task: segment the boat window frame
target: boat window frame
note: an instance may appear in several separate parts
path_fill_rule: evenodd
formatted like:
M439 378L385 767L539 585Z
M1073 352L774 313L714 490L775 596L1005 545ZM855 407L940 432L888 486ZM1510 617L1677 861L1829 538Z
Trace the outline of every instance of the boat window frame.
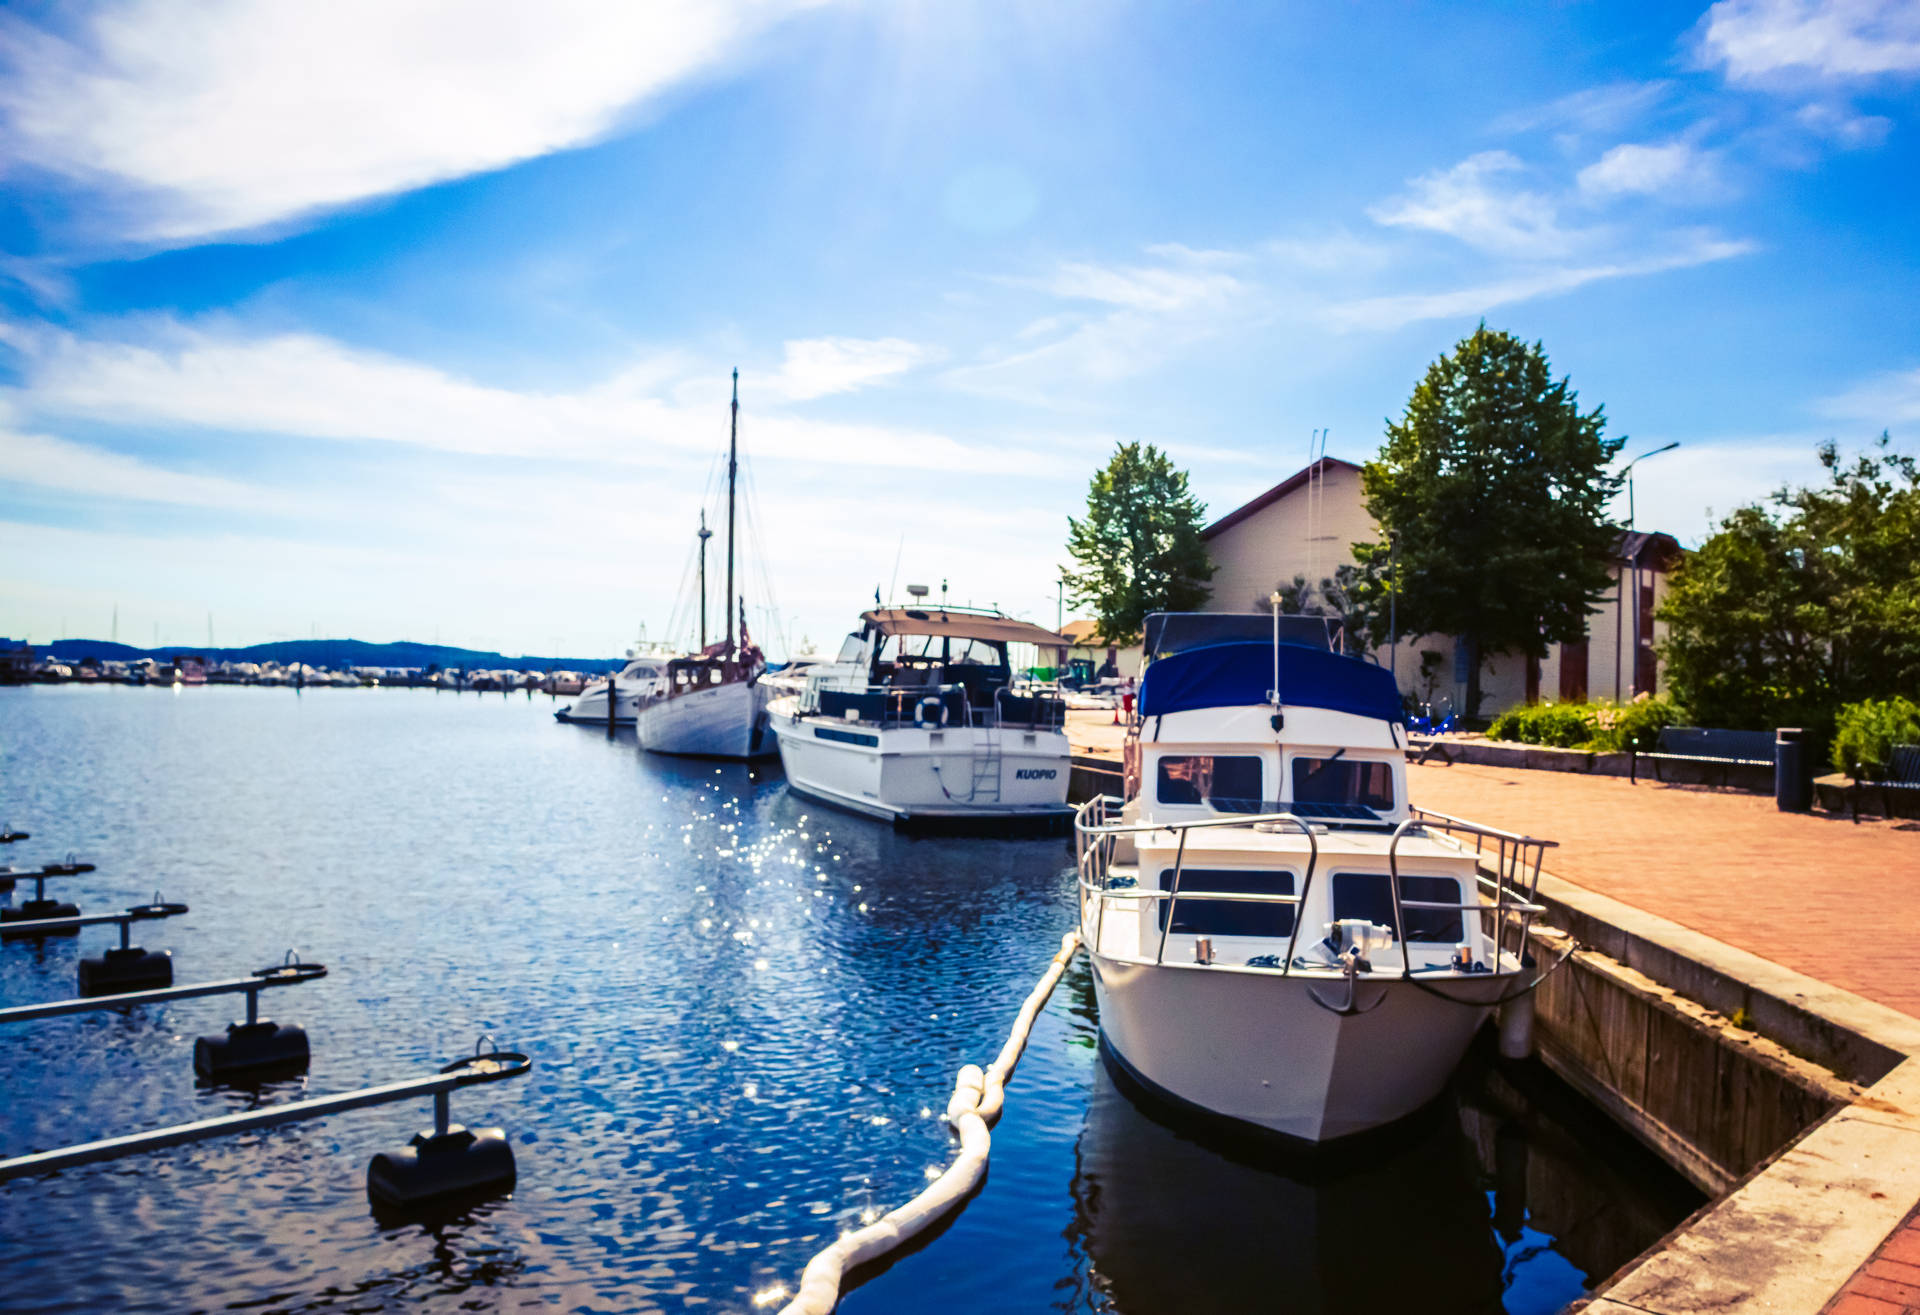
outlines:
M1402 805L1400 797L1404 792L1403 775L1395 771L1396 763L1404 763L1404 758L1369 749L1356 752L1346 746L1332 746L1326 751L1295 749L1289 745L1284 754L1281 772L1285 803L1338 804L1368 808L1383 817L1394 814ZM1297 791L1297 765L1306 762L1329 762L1335 760L1354 765L1379 766L1385 769L1386 781L1390 794L1384 805L1359 797L1337 800L1301 799Z
M1427 936L1402 936L1394 918L1391 874L1387 871L1349 868L1329 872L1327 890L1329 922L1365 916L1368 921L1392 929L1395 944L1442 946L1453 946L1470 938L1467 909L1405 908L1410 928L1422 919L1454 918L1454 934L1439 938ZM1402 906L1410 902L1467 904L1468 900L1461 874L1401 872L1399 877ZM1346 878L1362 878L1379 883L1379 889L1384 892L1385 919L1373 918L1370 913L1343 912L1341 908L1342 881ZM1452 884L1451 900L1432 892L1423 893L1411 884L1429 881L1443 881Z
M1153 929L1170 935L1229 936L1263 940L1276 940L1290 937L1300 918L1300 904L1199 898L1185 903L1185 897L1192 894L1216 895L1229 894L1300 896L1301 870L1292 866L1256 867L1230 866L1225 867L1195 866L1180 862L1181 899L1157 898ZM1193 916L1190 910L1235 912L1244 917L1272 916L1285 919L1285 925L1273 931L1198 928L1180 924ZM1190 886L1196 875L1220 875L1286 877L1285 888L1234 891ZM1168 863L1157 872L1160 891L1170 893L1176 864ZM1168 916L1170 906L1175 917L1170 927Z
M1193 801L1167 800L1160 791L1169 783L1164 774L1164 767L1169 761L1207 758L1211 760L1228 759L1251 759L1259 764L1260 788L1253 796L1226 795L1219 797L1233 799L1250 798L1257 803L1267 798L1265 791L1266 770L1269 765L1270 754L1257 748L1250 752L1192 752L1183 748L1178 752L1156 752L1153 756L1153 801L1157 806L1205 808L1215 812L1228 811L1217 808L1212 801L1215 797L1211 792Z

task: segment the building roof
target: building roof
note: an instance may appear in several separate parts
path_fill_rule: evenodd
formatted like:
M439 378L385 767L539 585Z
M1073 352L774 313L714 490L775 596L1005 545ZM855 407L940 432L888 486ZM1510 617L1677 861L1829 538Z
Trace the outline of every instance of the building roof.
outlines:
M934 608L930 609L893 607L866 611L861 618L881 635L928 635L976 639L1004 643L1024 643L1056 648L1073 646L1066 637L1031 623L996 614Z
M1207 527L1202 533L1202 538L1211 538L1258 513L1295 490L1304 487L1315 470L1344 469L1358 472L1361 468L1357 464L1338 458L1322 457Z
M1625 531L1619 535L1614 548L1615 560L1622 563L1635 563L1649 569L1667 570L1684 556L1684 550L1674 537L1663 532L1647 532Z
M1061 626L1059 633L1075 647L1117 646L1100 635L1097 621L1088 619L1076 619Z

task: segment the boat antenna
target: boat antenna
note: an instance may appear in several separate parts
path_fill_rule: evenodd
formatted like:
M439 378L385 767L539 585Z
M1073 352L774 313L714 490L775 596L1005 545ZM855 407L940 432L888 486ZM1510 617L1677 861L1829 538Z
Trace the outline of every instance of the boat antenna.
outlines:
M896 551L896 558L887 591L889 597L893 597L897 583L898 571L904 547L904 539L905 535L903 530L900 536ZM883 606L880 599L878 588L876 588L876 607Z
M703 507L700 512L700 527L698 531L699 548L698 585L700 600L699 642L701 651L707 647L708 611L708 593L705 573L707 542L712 536L712 531L706 526Z
M1281 706L1280 685L1280 621L1282 594L1276 589L1270 597L1273 625L1273 687L1269 694L1269 701L1276 710Z
M738 367L733 370L733 392L731 410L728 473L727 557L726 626L726 655L731 658L734 652L733 624L735 573L735 497L737 474Z

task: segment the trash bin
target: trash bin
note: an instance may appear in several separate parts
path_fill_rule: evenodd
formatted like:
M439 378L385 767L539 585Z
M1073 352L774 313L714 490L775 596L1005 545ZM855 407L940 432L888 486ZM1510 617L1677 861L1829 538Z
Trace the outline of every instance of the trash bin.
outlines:
M1805 731L1800 728L1777 728L1775 744L1775 792L1777 808L1781 811L1807 812L1812 807L1812 777L1806 751Z

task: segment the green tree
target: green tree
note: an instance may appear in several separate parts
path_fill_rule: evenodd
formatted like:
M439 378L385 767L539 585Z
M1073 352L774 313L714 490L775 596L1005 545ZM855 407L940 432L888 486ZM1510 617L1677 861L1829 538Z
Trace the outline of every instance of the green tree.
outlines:
M1778 490L1767 505L1740 507L1675 571L1660 617L1670 628L1662 652L1673 693L1701 724L1758 729L1799 724L1824 737L1841 705L1920 690L1920 471L1913 457L1894 453L1884 433L1873 451L1845 464L1830 441L1818 449L1826 484Z
M1064 574L1073 605L1092 607L1100 634L1115 645L1134 642L1142 633L1145 617L1152 612L1194 610L1206 602L1214 569L1201 536L1204 507L1189 492L1187 476L1153 445L1119 444L1111 461L1091 479L1085 517L1069 519L1068 549L1077 567Z
M1389 421L1381 453L1362 470L1368 510L1397 547L1397 568L1388 542L1354 545L1358 566L1349 587L1353 624L1375 644L1386 642L1392 570L1397 569L1398 621L1402 635L1456 635L1470 647L1467 716L1478 716L1482 662L1494 652L1544 657L1550 644L1584 638L1589 613L1611 588L1608 562L1619 530L1605 512L1621 481L1608 468L1624 440L1606 438L1603 408L1582 412L1567 378L1554 379L1544 348L1482 325L1429 367L1398 422Z

